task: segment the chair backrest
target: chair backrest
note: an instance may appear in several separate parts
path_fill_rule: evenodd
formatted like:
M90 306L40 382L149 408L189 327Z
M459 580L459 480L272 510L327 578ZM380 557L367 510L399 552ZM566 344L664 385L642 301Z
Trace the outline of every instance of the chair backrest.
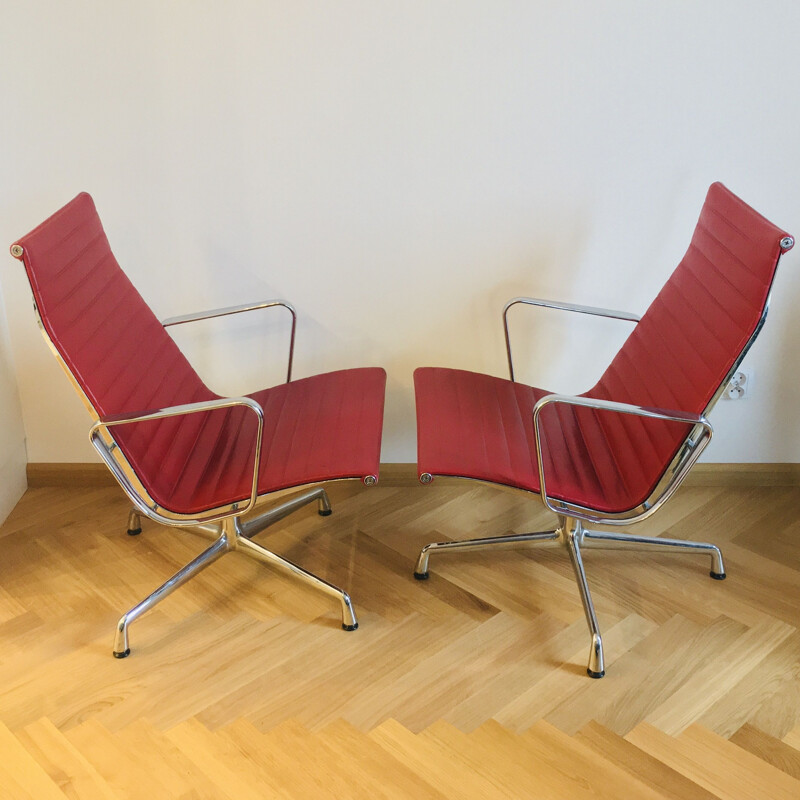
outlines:
M97 417L142 411L215 398L215 394L207 388L119 266L111 250L91 197L83 192L12 246L12 252L24 263L43 328L90 406L90 411ZM115 428L114 437L144 484L154 484L160 472L178 473L206 417L205 413Z
M212 397L190 364L120 267L113 254L90 195L82 193L17 242L23 249L22 258L33 292L39 315L46 332L97 414L102 416L155 408Z
M763 324L776 268L781 254L792 247L793 239L754 210L719 182L710 187L687 253L588 396L653 407L708 414ZM609 441L616 444L617 457L627 461L621 472L628 475L661 475L687 438L686 425L666 422L658 424L631 415L599 414L597 418Z

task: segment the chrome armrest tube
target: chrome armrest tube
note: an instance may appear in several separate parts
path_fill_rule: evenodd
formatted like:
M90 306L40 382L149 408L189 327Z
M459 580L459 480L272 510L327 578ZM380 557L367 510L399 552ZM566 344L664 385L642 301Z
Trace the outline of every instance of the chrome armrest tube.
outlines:
M711 439L714 429L706 417L695 413L662 409L578 396L552 394L541 398L534 407L532 415L540 485L540 496L545 506L556 514L573 516L590 522L623 525L641 521L656 511L676 490ZM561 501L555 501L561 505L554 505L547 493L541 438L540 415L547 406L557 404L580 406L603 411L633 415L647 418L679 422L693 426L693 435L689 437L668 469L651 496L639 509L618 514L605 514Z
M162 321L164 328L217 317L226 316L256 310L277 307L282 307L288 310L292 317L287 376L287 383L291 381L297 319L296 311L292 305L284 300L276 299L247 304L232 306L167 318Z
M515 380L508 323L508 312L513 305L521 304L542 307L616 319L637 323L641 319L637 315L627 312L601 308L528 297L516 297L506 303L503 310L503 320L510 379Z
M234 513L242 516L254 507L258 498L258 479L264 418L263 408L255 400L245 397L232 397L178 405L161 409L144 411L131 414L119 414L100 418L90 429L90 441L138 508L151 518L163 524L172 525L198 524L222 519ZM213 509L209 512L195 516L173 513L159 513L158 508L149 505L113 453L117 446L109 430L116 426L196 413L219 410L239 406L248 408L257 418L253 474L248 502L243 508L236 503L226 510ZM102 435L105 431L111 436L112 444L107 444Z

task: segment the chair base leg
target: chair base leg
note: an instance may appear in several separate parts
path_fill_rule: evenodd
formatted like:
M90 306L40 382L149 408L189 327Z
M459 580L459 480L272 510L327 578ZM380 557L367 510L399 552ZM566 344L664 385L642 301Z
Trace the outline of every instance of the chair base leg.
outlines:
M583 530L580 521L576 521L573 528L570 520L565 520L562 526L561 532L569 553L589 629L591 633L591 646L587 669L587 674L591 677L597 679L602 678L605 674L603 643L581 555L581 542Z
M342 628L347 631L357 630L358 624L349 594L344 591L252 541L253 536L307 504L316 500L319 504L318 512L322 517L332 514L331 504L324 488L318 487L295 495L284 502L243 523L237 518L227 518L220 523L189 526L185 529L204 536L216 538L214 543L138 604L121 617L117 624L113 652L114 657L119 659L126 658L130 653L128 628L135 620L219 558L229 552L238 551L261 562L290 573L308 585L334 597L340 603L342 616ZM133 536L141 532L141 516L134 508L129 514L128 533Z
M127 531L127 535L134 536L140 534L142 531L140 513L134 508L129 513Z
M333 511L326 491L321 486L293 495L280 504L244 521L239 523L241 535L249 539L273 524L298 510L311 502L318 501L318 513L322 516L329 516Z
M342 629L349 631L357 629L358 624L350 597L345 591L341 589L286 559L278 555L245 537L238 537L236 541L236 549L240 552L268 565L276 567L295 576L304 583L333 597L340 603L342 616Z
M592 671L591 669L587 667L587 675L594 679L599 679L605 677L605 671L597 673Z
M591 637L591 644L587 673L591 678L600 679L605 675L603 643L582 559L582 549L587 547L691 553L711 556L712 563L710 575L714 580L724 580L726 576L721 552L717 546L709 543L585 530L580 520L559 516L560 527L555 531L482 538L459 541L432 543L422 548L414 572L414 579L425 580L429 578L429 557L435 552L514 548L527 543L538 544L556 544L564 546L569 553Z
M126 658L130 653L130 648L128 634L128 628L137 618L152 608L159 602L188 581L231 549L227 533L223 532L221 536L210 546L142 601L121 617L117 624L113 653L115 658Z
M442 551L457 551L464 552L487 549L508 549L517 548L522 544L528 543L541 544L558 544L560 540L558 530L553 531L518 534L496 537L479 538L457 541L431 543L422 548L414 572L414 577L418 580L426 580L429 576L428 562L432 553Z
M710 576L717 580L723 580L726 576L721 550L715 545L709 543L658 537L647 537L630 534L624 534L602 531L584 530L581 544L586 547L610 549L649 550L704 555L709 555L712 560Z
M587 674L594 679L599 679L605 676L606 672L604 668L604 656L602 639L599 633L592 635L591 649L587 669Z

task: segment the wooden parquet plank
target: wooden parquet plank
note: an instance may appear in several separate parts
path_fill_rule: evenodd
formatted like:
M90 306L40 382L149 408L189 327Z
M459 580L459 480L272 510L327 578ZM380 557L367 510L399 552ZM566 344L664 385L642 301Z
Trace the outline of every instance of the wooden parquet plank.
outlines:
M27 613L27 607L12 596L0 586L0 626L7 622L11 621Z
M97 771L74 745L46 717L17 732L17 738L26 750L46 772L65 797L75 800L83 798L97 798L97 800L114 800L117 796Z
M587 549L583 551L585 569L601 626L605 615L609 613L620 616L633 612L660 625L666 623L675 613L704 626L720 615L714 606L720 582L712 581L708 575L708 560L674 553L650 554L638 552L621 553L612 551ZM560 567L567 578L574 581L568 560L560 560Z
M2 785L6 800L36 800L36 795L33 790L29 791L22 786L3 768L2 764L0 764L0 787Z
M435 787L437 778L433 774L427 781L408 768L366 735L345 721L339 719L323 728L318 737L343 765L358 761L358 768L353 780L368 798L385 797L389 800L403 800L408 797L423 800L443 800L446 796Z
M567 735L545 721L541 719L525 733L523 737L532 750L554 768L566 771L574 782L591 787L591 797L615 800L620 797L654 800L661 797L660 793L651 786L649 782L640 780L638 776L620 767L612 760L585 745L578 740ZM572 795L574 788L567 796Z
M310 636L307 628L298 632L298 645L287 649L286 658L275 665L262 664L262 672L256 679L236 689L224 703L218 703L203 712L203 717L212 727L231 715L231 703L238 713L246 715L259 728L267 729L290 717L301 717L316 725L324 724L330 715L338 716L344 709L351 711L359 706L364 693L379 686L392 686L407 673L410 664L419 658L419 651L406 646L413 640L417 647L436 649L461 636L466 630L474 628L476 623L467 617L448 623L421 620L415 614L399 627L361 615L362 625L358 631L345 633L339 629L326 630L327 641ZM393 641L400 645L400 651L384 651L381 643L385 640L389 647ZM372 680L367 683L361 681L361 675Z
M718 656L699 669L667 700L647 715L647 721L666 732L676 735L698 719L736 685L741 675L745 675L752 669L768 654L794 633L795 629L778 620L750 629L735 641L720 650Z
M173 654L175 643L172 637L148 657L153 669L142 674L144 682L136 692L128 692L124 698L97 712L96 717L112 730L116 730L138 718L144 717L163 730L202 711L213 701L225 697L242 682L250 680L263 668L265 655L282 646L287 627L274 620L266 626L246 614L240 613L220 625L205 617L197 620L202 623L182 648L181 657L177 662Z
M800 615L800 593L797 589L798 581L798 572L780 562L737 545L733 542L726 544L724 553L728 575L728 580L719 583L720 589L718 596L723 603L732 600L747 604L772 618L777 618L790 625L796 625Z
M479 624L469 616L444 624L419 618L413 621L413 643L402 651L389 654L381 659L384 667L374 680L360 686L360 690L352 695L351 699L341 711L341 716L359 729L368 730L399 711L403 698L421 690L414 677L419 674L424 685L436 682L436 673L419 665L438 658L440 653L448 653L464 637L473 635ZM349 676L351 682L357 679L354 673Z
M493 716L496 710L512 702L532 684L543 678L553 667L557 660L559 651L575 652L581 641L585 641L585 630L580 620L568 627L545 613L532 620L527 632L520 637L512 658L498 659L491 670L486 670L477 686L443 714L442 718L464 731L471 730Z
M141 770L151 771L158 775L160 782L165 786L170 798L190 797L194 800L215 800L220 797L220 789L196 766L187 753L175 745L166 734L158 730L144 719L139 719L114 734L115 741L127 752L135 754L134 760Z
M315 675L313 682L303 682L303 692L298 692L298 681L294 679L292 688L284 695L284 714L298 708L297 719L311 729L316 729L346 714L352 720L358 718L357 709L369 704L371 713L380 713L387 699L381 696L377 687L387 687L388 697L393 697L399 686L406 683L420 658L420 652L433 653L440 652L475 627L475 622L465 616L458 620L435 621L413 614L395 626L382 619L369 625L370 633L356 651L345 654L337 663L328 665L325 670ZM385 653L385 658L375 658L376 650ZM259 723L264 726L264 717L258 714ZM376 699L371 704L365 693Z
M234 800L256 800L260 798L290 798L295 796L287 791L281 780L269 771L255 768L255 762L248 758L236 744L223 734L212 733L196 719L188 719L166 732L166 736L194 765L194 770L203 775L208 783L214 787L219 797Z
M682 685L692 678L699 668L716 657L720 649L736 641L748 628L722 616L708 626L702 626L676 615L664 624L659 626L621 657L614 670L616 690L603 694L603 703L598 703L597 693L587 686L581 687L565 699L546 718L566 732L575 732L593 719L620 735L624 735L656 708L669 700Z
M473 758L471 752L463 753L427 740L425 747L420 747L417 737L395 720L386 720L367 735L395 758L422 778L434 782L435 787L447 797L469 800L499 800L510 797L523 799L537 797L547 800L554 795L542 792L538 795L526 793L526 786L520 786L510 778L494 774L483 758Z
M787 744L795 749L800 750L800 726L790 731L783 737L783 741Z
M471 592L447 580L428 581L423 583L413 580L414 561L402 556L383 543L369 536L361 535L357 538L358 553L352 576L351 589L353 596L366 596L365 606L371 612L391 621L400 621L411 613L440 617L450 617L466 614L479 621L483 621L498 613L499 609L481 598L481 594ZM396 601L401 595L406 600L401 604Z
M800 548L796 547L800 536L800 524L795 513L800 505L800 487L785 487L752 495L751 499L755 505L764 509L765 515L762 519L762 526L746 526L738 525L731 528L733 535L731 541L757 554L789 567L796 571L800 571Z
M508 648L517 649L516 642L525 637L530 625L508 614L498 614L457 640L420 660L399 680L394 697L397 721L416 732L426 727L467 696L481 687L485 675L495 673L509 657Z
M691 514L664 531L664 536L688 536L699 541L713 541L727 548L728 543L745 531L751 530L763 533L765 523L772 519L772 511L785 502L787 510L791 505L791 494L797 490L790 487L744 487L734 488L710 487L681 489L679 494L693 494L702 502ZM657 517L662 515L661 510Z
M780 798L797 798L800 794L800 782L744 749L720 737L699 725L692 725L682 733L680 739L688 748L692 748L700 759L706 758L708 762L717 759L722 763L723 756L728 765L726 778L739 776L743 779L760 782L761 787L768 787L772 797L776 800Z
M482 597L494 607L506 613L528 620L545 610L567 623L583 611L574 581L570 574L561 575L542 562L547 553L541 549L542 558L535 560L526 552L517 553L498 551L487 564L485 554L472 552L456 556L449 554L431 557L429 582L444 579L470 593Z
M566 663L563 669L549 669L542 678L531 685L516 698L497 711L493 716L497 721L514 731L522 732L552 712L567 698L575 692L592 691L587 687L595 685L594 694L595 702L602 706L607 693L613 693L616 682L604 679L587 684L585 663L589 643L584 629L580 649L574 650L564 659ZM645 636L649 635L655 627L653 623L632 614L611 627L604 636L604 642L607 678L612 676L610 670L620 657Z
M754 716L757 709L776 694L782 694L787 684L796 682L800 671L800 631L795 631L771 651L766 653L763 659L750 670L740 670L740 678L723 696L697 720L701 725L727 738Z
M152 800L157 797L168 797L168 787L170 780L154 769L143 767L135 755L120 743L114 735L95 719L90 719L64 733L70 743L92 766L116 796L125 800Z
M325 736L311 735L305 727L293 720L287 720L277 728L263 735L262 740L266 747L292 761L294 767L288 779L297 784L299 773L305 771L304 781L305 787L294 796L301 797L322 797L337 800L367 800L374 797L386 800L397 796L392 784L390 775L385 775L383 782L369 772L369 763L357 749L350 758L343 758L338 750L330 747ZM314 770L307 770L306 765L314 764Z
M702 736L700 727L690 729L679 738L673 737L646 723L642 723L624 738L724 800L796 800L800 784L761 760L712 733Z
M11 797L31 797L43 800L64 800L65 795L44 768L12 733L5 725L0 724L0 785L7 789Z
M600 755L612 761L621 768L653 787L666 800L715 800L716 796L681 773L671 768L658 759L596 722L590 722L576 734L576 739L592 749Z
M582 797L591 795L582 785L570 785L564 781L563 770L554 769L541 758L539 753L531 752L523 739L508 732L496 723L487 722L468 735L441 720L419 734L420 747L431 746L450 757L468 757L471 763L503 788L509 796L528 798Z
M306 748L315 748L316 742L308 731L293 720L284 721L266 734L261 733L246 720L241 719L215 733L215 741L221 738L232 746L224 750L226 760L236 764L236 752L240 754L239 763L247 764L247 771L271 786L277 787L275 791L279 797L308 798L336 798L327 779L326 765L307 761L304 751L293 746L292 735L308 737ZM274 796L266 792L265 797Z
M786 743L767 734L755 727L746 723L730 737L730 741L780 770L786 773L797 780L800 780L800 752Z
M53 487L30 489L26 492L0 529L0 538L22 533L38 535L42 532L49 533L57 532L83 520L97 520L97 513L100 508L109 511L108 520L116 519L116 524L123 530L129 504L120 488L114 487L69 489Z
M777 738L783 739L796 725L800 724L800 675L796 673L786 679L780 688L769 698L764 701L751 715L748 721L761 730Z

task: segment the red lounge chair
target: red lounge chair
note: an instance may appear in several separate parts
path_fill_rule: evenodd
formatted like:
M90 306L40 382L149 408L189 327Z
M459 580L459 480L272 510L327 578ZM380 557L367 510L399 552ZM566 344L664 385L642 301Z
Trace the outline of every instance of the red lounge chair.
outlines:
M712 578L725 578L721 552L712 544L589 530L583 524L624 526L649 518L674 493L711 438L712 428L707 418L764 324L779 257L793 246L794 239L762 217L720 183L711 185L687 254L641 319L631 314L528 298L514 298L505 307L504 320L511 381L455 369L421 368L415 372L419 479L425 485L436 475L469 477L534 493L557 517L558 527L553 531L430 544L421 550L414 576L426 579L431 554L536 543L565 546L570 555L592 638L587 674L597 679L605 674L602 641L582 561L581 549L591 547L665 550L710 554ZM636 324L632 332L597 384L581 396L564 396L515 382L506 314L514 304L528 304L616 318Z
M269 301L158 321L118 264L110 248L90 195L82 193L10 248L13 256L23 261L32 288L40 329L95 420L90 430L91 442L133 503L127 532L140 533L142 514L161 524L186 528L215 539L212 545L119 620L113 652L118 659L129 655L128 628L134 620L225 553L235 550L287 571L339 600L345 630L354 630L358 624L348 594L252 541L255 535L273 523L316 499L322 516L332 513L322 482L357 478L369 486L377 482L386 375L381 368L351 369L290 381L296 317L294 309L285 301ZM292 313L292 326L287 383L243 397L223 398L208 390L165 329L171 325L269 307L283 307ZM308 487L268 510L245 520L245 516L274 492L301 486Z

